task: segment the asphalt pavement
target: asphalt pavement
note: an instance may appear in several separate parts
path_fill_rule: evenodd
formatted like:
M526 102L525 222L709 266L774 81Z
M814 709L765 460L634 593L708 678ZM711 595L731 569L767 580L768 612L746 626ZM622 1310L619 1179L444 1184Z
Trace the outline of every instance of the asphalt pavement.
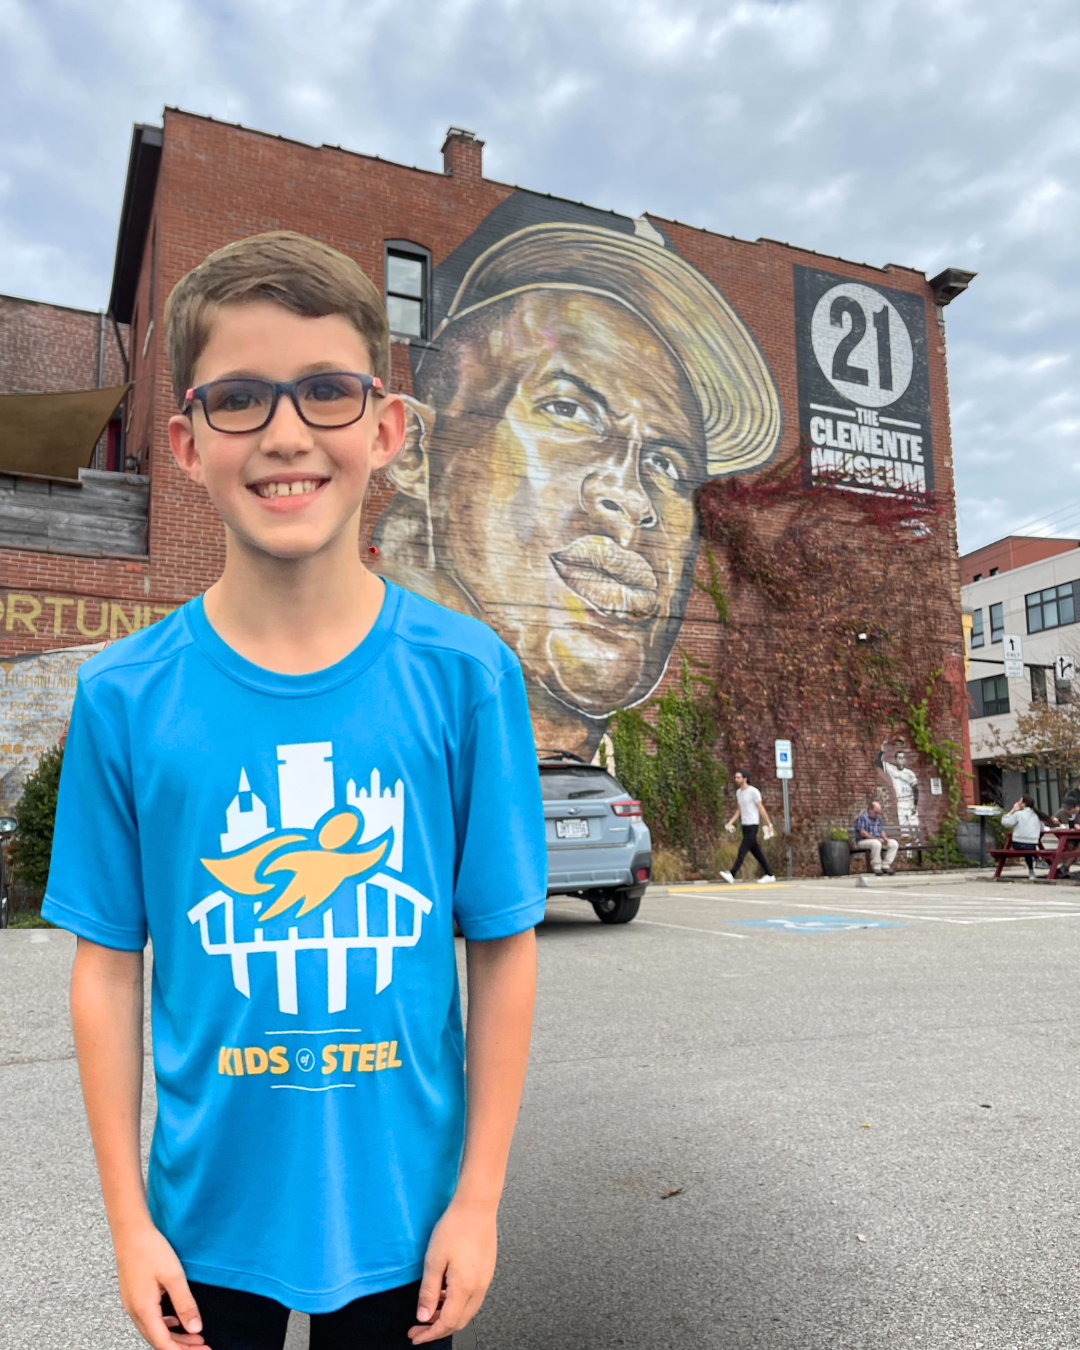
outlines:
M502 1214L497 1278L475 1325L456 1339L459 1350L631 1350L879 1350L1075 1350L1080 1344L1076 1159L1080 1138L1080 886L994 883L953 875L857 882L854 878L759 887L652 889L632 925L603 927L581 901L554 899L539 933L541 984L533 1055ZM60 931L0 931L0 1236L6 1273L0 1287L0 1347L22 1350L95 1345L120 1350L142 1344L121 1314L67 1023L66 986L74 940ZM303 1319L294 1318L289 1350L307 1345Z

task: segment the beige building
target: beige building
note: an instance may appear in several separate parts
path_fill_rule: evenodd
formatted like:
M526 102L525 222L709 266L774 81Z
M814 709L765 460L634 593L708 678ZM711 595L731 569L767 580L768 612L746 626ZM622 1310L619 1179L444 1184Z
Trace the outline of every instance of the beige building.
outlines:
M1011 805L1022 792L1030 792L1040 809L1053 814L1069 784L1055 771L1036 767L1021 773L1003 773L995 761L995 747L1015 737L1018 714L1027 713L1034 704L1058 704L1072 700L1075 667L1080 666L1080 550L1074 541L1045 541L1053 544L1072 543L1066 551L970 581L961 588L964 614L971 617L968 638L969 731L978 800ZM1009 677L1004 659L1010 647L1022 657L1022 678Z

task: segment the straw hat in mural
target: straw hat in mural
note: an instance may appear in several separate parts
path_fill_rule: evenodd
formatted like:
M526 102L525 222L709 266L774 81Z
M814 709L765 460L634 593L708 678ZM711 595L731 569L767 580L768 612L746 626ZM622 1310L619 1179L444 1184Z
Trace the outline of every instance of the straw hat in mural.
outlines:
M486 306L530 291L556 289L599 295L625 306L660 338L682 368L700 408L706 441L708 473L713 477L750 470L766 463L777 452L782 428L781 406L772 376L753 337L729 303L705 277L678 254L650 238L583 224L545 223L525 228L498 241L475 261L464 278L435 339L435 344L449 327Z

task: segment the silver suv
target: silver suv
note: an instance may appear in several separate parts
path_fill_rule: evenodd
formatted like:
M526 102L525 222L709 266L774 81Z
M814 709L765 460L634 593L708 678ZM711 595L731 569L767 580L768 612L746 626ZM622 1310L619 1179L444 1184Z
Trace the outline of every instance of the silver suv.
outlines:
M602 923L627 923L635 917L652 870L651 835L642 817L641 803L631 798L611 774L568 753L539 756L540 779L544 809L549 873L548 894L570 895L589 901Z

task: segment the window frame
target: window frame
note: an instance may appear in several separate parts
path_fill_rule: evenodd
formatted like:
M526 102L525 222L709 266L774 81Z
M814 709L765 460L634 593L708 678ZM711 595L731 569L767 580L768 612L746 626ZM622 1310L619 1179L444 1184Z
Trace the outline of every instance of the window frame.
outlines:
M1033 706L1047 706L1049 701L1048 696L1048 689L1047 672L1045 667L1031 664L1030 668L1031 696L1031 702Z
M1025 616L1028 634L1048 631L1076 623L1077 601L1080 596L1080 581L1074 580L1044 588L1025 595ZM1073 618L1066 620L1061 619L1061 604L1064 599L1072 602ZM1056 621L1052 623L1045 623L1045 608L1048 604L1054 606ZM1032 615L1037 613L1039 627L1032 627Z
M990 616L991 640L992 645L1003 641L1004 627L1003 602L998 602L989 606ZM1000 620L1000 626L996 628L994 624L995 610Z
M973 720L985 717L1006 715L1012 711L1009 694L1009 680L1002 674L976 678L967 682L968 710L969 719ZM1001 694L1004 694L1004 708L1002 704ZM992 696L988 686L993 686Z
M982 648L985 644L985 630L983 624L983 612L982 607L972 610L972 625L970 637L970 649Z
M390 258L394 256L420 262L422 266L421 279L420 313L421 318L419 335L404 332L391 327L391 335L399 339L428 344L431 339L431 297L432 275L431 250L410 240L400 239L389 239L384 241L383 264L383 297L389 317L389 299L394 297L416 303L418 297L391 290L389 284Z

